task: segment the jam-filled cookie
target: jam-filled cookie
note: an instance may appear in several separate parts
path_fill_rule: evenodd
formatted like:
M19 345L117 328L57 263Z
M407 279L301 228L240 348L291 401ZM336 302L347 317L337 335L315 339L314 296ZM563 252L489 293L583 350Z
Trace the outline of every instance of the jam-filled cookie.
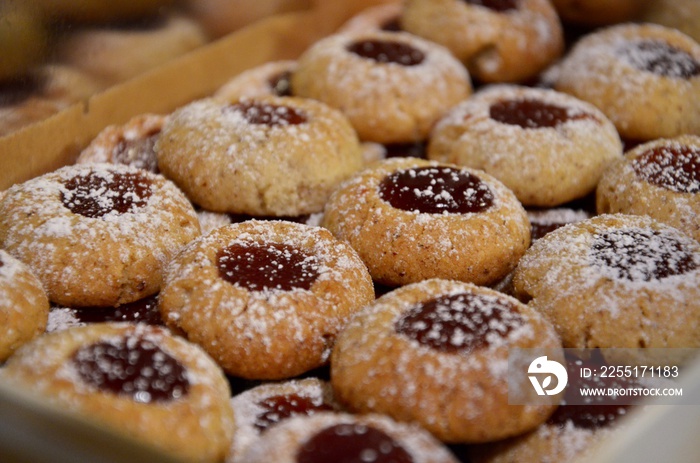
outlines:
M514 295L538 310L551 320L562 338L565 347L580 348L697 347L700 343L700 243L676 229L645 216L606 214L565 226L551 232L535 242L518 264L513 279Z
M676 30L652 24L624 24L606 28L592 33L582 38L560 64L554 85L555 89L571 94L596 106L614 123L622 138L637 140L650 140L663 137L672 137L687 133L700 134L700 45L688 36Z
M7 359L17 348L44 332L48 323L49 302L45 292L40 282L31 272L28 267L0 248L0 363Z
M400 17L403 11L403 3L400 1L390 1L392 2L384 3L366 8L361 11L352 17L341 26L338 30L339 33L351 33L363 31L379 31L396 32L401 31Z
M0 205L0 242L7 251L28 265L43 284L51 301L65 306L113 306L134 301L157 292L161 286L164 269L169 260L185 244L201 233L196 213L184 194L171 182L160 176L129 166L99 163L68 166L9 188Z
M548 0L501 0L497 1L481 0L408 0L405 5L401 20L403 29L445 46L467 66L471 75L482 82L517 82L526 80L538 74L562 54L564 46L562 27L555 10Z
M594 214L590 211L581 208L561 207L556 208L540 209L527 209L527 215L531 225L531 239L533 242L550 232L555 230L570 223L574 223L591 218Z
M623 158L610 165L603 175L596 191L597 208L599 213L619 213L645 215L680 229L700 242L700 136L685 135L676 138L655 140L638 146L627 152Z
M291 85L291 75L296 68L296 61L292 60L280 60L266 63L243 72L227 82L216 91L213 97L229 102L234 102L242 98L249 98L261 96L293 96Z
M551 2L562 20L565 23L587 26L600 26L609 25L635 20L644 4L658 3L658 0L651 2L645 2L638 0L617 0L613 2L605 0L552 0Z
M399 288L381 297L355 317L338 338L331 360L331 378L337 400L360 413L372 412L385 413L400 421L417 422L442 441L458 443L486 442L517 435L535 428L552 414L558 402L523 405L509 405L509 350L515 348L539 348L551 350L553 357L564 359L561 343L552 325L536 311L510 297L487 288L449 280L428 280Z
M434 122L450 107L467 97L471 92L471 83L467 71L445 48L410 34L378 31L367 31L332 35L315 43L298 59L298 69L292 74L292 88L296 95L319 100L339 109L348 117L362 140L383 143L404 143L424 140Z
M309 416L321 412L340 411L340 405L335 401L330 383L316 378L302 379L262 384L239 394L233 397L231 401L236 425L230 452L227 458L227 462L234 463L241 461L241 457L251 445L256 445L260 437L270 429L291 418L298 416Z
M159 307L167 325L199 344L231 375L251 379L279 379L293 377L326 363L336 336L352 314L374 299L373 285L367 269L352 248L336 239L325 229L281 221L256 221L252 220L216 229L187 246L173 261L168 270L165 285L159 296Z
M462 165L482 170L495 177L512 190L523 205L549 207L564 204L593 192L603 171L611 161L622 156L622 144L614 125L594 106L569 95L546 89L499 85L495 85L482 90L450 110L436 125L431 134L427 152L429 159Z
M142 114L131 119L123 126L111 125L102 130L80 154L76 162L80 164L85 163L111 163L128 165L155 173L159 173L154 147L167 117L154 114Z
M362 416L326 412L307 417L294 417L276 426L265 433L255 446L251 446L241 460L245 463L262 463L272 461L281 463L369 462L380 463L457 463L458 461L442 444L422 428L414 425L396 422L385 416L371 414Z
M228 384L221 370L200 348L168 333L166 329L142 325L106 323L74 328L45 335L25 345L12 356L1 373L3 380L28 392L40 395L56 405L149 445L154 445L169 454L192 461L219 462L227 454L234 427Z
M255 215L292 216L319 212L333 189L340 183L362 167L362 156L357 134L342 113L320 102L301 98L268 96L242 100L232 103L206 99L190 103L171 114L156 144L156 153L159 167L163 173L177 183L194 203L210 211Z
M337 189L326 206L322 224L337 237L350 243L367 265L375 281L392 287L431 278L454 279L487 285L500 279L512 270L530 243L530 226L524 209L512 192L493 177L474 169L413 158L393 158L382 161L363 171Z

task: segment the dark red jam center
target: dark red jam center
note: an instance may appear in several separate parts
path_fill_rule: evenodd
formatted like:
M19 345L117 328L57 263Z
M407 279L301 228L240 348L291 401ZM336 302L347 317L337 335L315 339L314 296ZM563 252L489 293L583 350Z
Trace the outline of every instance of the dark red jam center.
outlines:
M379 193L381 198L395 208L408 211L423 213L477 213L485 210L492 206L494 197L490 188L476 176L468 172L449 167L421 167L413 169L400 170L385 177L379 186Z
M220 277L233 284L241 286L251 291L262 291L268 289L275 289L288 291L296 288L309 290L319 275L319 265L316 258L293 246L284 244L251 242L243 244L234 244L220 250L217 255L217 264Z
M412 66L421 64L424 60L425 56L423 52L408 44L396 41L374 40L363 40L352 43L346 47L348 51L361 57L373 60L382 63L393 63L405 66Z
M305 123L308 119L305 113L300 109L282 105L275 105L264 103L245 101L229 105L225 110L241 113L247 122L251 124L273 126L282 126L297 125Z
M414 458L399 443L382 431L370 426L359 424L340 424L323 429L301 445L296 456L297 463L360 463L364 462L383 463L412 463Z
M590 403L586 404L575 403L570 405L566 403L580 400L580 389L621 388L626 388L638 385L635 380L615 377L600 377L593 375L589 378L582 378L580 372L581 368L589 368L596 371L600 371L600 366L609 364L598 354L597 356L594 351L595 358L584 360L578 358L567 352L566 356L568 377L571 382L567 386L562 404L548 420L548 424L564 427L571 422L576 428L591 429L600 429L611 425L624 416L631 407L628 397L620 398L617 404L608 397L589 397Z
M524 321L511 302L496 296L466 293L444 296L423 302L413 307L395 323L395 331L412 339L423 345L445 353L469 352L490 346L494 337L503 338L514 328L522 325Z
M689 146L661 146L646 151L632 161L632 165L637 176L657 186L673 191L683 193L700 193L700 148Z
M571 109L547 103L539 100L529 99L521 100L505 100L497 102L491 105L490 110L490 118L503 124L516 125L526 129L547 128L552 128L569 121L584 119L593 119L592 115L578 111L574 112Z
M504 12L509 10L518 9L518 0L463 0L467 3L471 4L485 7L498 12Z
M621 229L608 231L595 235L591 250L591 260L593 266L607 271L605 273L616 279L622 279L632 281L648 281L661 279L690 272L698 267L698 263L693 254L686 250L683 243L679 242L675 237L657 231L646 229Z
M269 221L284 221L296 223L305 224L309 221L311 216L308 214L297 216L254 216L243 214L233 214L229 213L231 214L227 214L232 224L233 223L241 223L252 219L256 220Z
M700 63L690 54L665 42L648 39L629 43L626 47L623 52L630 63L638 69L659 75L672 78L690 79L700 74Z
M399 17L395 17L388 20L383 23L380 28L382 31L391 32L399 32L403 30L401 25L401 21Z
M277 74L270 78L268 82L272 90L274 95L279 96L292 96L291 85L291 71L284 71Z
M257 416L254 425L258 430L263 431L275 424L294 416L304 415L309 416L320 411L332 411L333 407L323 401L319 398L315 400L309 397L304 397L297 394L289 394L285 395L280 395L267 398L257 403L257 405L265 410Z
M143 137L135 139L129 139L121 138L115 147L113 153L114 162L118 164L123 164L128 165L155 173L159 173L155 151L155 145L161 130L158 130Z
M70 308L71 312L79 322L86 323L119 322L142 323L160 326L164 325L159 311L157 305L157 296L155 295L129 303L121 305L117 307L88 307Z
M427 157L426 152L426 144L423 142L416 142L412 143L404 143L388 144L384 145L386 152L386 158L399 157L412 157L425 159Z
M136 212L140 208L145 206L152 193L150 180L137 173L119 173L115 172L103 173L91 172L85 175L79 175L65 182L62 197L63 205L73 212L91 218L99 218L113 212L120 214Z
M186 395L190 387L185 368L181 363L152 342L139 337L127 337L111 342L99 342L82 347L75 351L71 358L71 362L83 381L106 392L129 397L133 400L141 403L166 402L176 400Z

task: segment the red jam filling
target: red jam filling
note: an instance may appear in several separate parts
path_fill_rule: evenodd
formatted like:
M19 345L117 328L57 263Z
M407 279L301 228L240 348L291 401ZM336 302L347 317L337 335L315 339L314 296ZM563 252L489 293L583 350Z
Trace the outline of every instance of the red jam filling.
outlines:
M468 3L474 5L482 6L497 12L503 12L516 9L518 8L518 0L462 0Z
M400 170L385 177L379 186L379 194L381 198L395 208L413 212L439 214L444 213L476 213L484 211L492 206L494 197L490 188L476 176L468 172L449 167L423 167L419 168Z
M274 289L286 291L297 289L309 290L319 275L319 265L316 258L293 246L284 244L251 242L243 244L234 244L220 250L217 255L217 264L220 277L232 284L241 286L251 291L262 291L268 289Z
M115 212L119 214L132 213L145 206L152 193L150 180L138 173L122 173L112 172L104 174L99 174L95 172L91 172L85 175L79 175L70 179L64 183L64 190L62 194L62 204L74 213L91 218L100 218L110 213Z
M491 105L490 110L490 118L503 124L516 125L526 129L549 128L553 128L570 121L585 119L595 119L592 115L577 111L575 112L570 109L541 101L533 99L525 99L521 100L505 100L497 102Z
M114 163L129 165L154 173L159 173L155 151L155 145L161 130L157 130L142 137L134 139L129 139L121 138L115 147L113 153Z
M77 320L83 323L119 322L138 323L160 326L164 324L157 306L157 296L153 295L133 302L121 305L117 307L83 307L71 308L70 310Z
M643 229L621 229L608 231L595 235L590 252L591 265L604 270L609 275L616 279L635 281L647 281L658 280L686 273L694 270L699 266L693 254L686 250L683 243L679 242L676 238L658 231Z
M304 124L308 121L307 115L302 110L288 106L248 101L243 101L229 105L224 110L231 111L240 113L248 123L257 125L278 126L284 126Z
M297 394L288 394L269 397L257 403L257 405L265 410L256 417L255 426L258 430L263 431L267 429L271 426L291 417L303 415L309 416L320 411L332 411L333 407L319 399L315 400L309 397L304 397Z
M396 41L374 40L363 40L352 43L346 47L348 51L361 57L373 60L382 63L392 63L407 66L413 66L421 64L424 60L425 56L423 52L408 44Z
M340 424L323 429L301 445L296 456L296 463L355 463L362 462L385 463L410 463L414 461L410 454L399 443L382 431L370 426L359 424Z
M443 296L417 304L401 317L395 324L395 331L423 345L445 353L469 352L490 346L494 337L503 338L514 328L522 325L524 321L511 302L499 297L469 293L462 293L448 296Z
M656 40L648 39L632 42L626 45L622 52L629 62L635 67L640 70L671 78L689 79L694 77L700 75L700 63L691 55L687 52L662 41Z
M128 397L137 402L144 403L161 403L176 400L188 394L190 385L184 366L154 343L139 337L126 337L117 341L99 342L82 347L75 351L70 360L82 381L95 387L102 391Z
M643 153L632 161L632 167L638 177L652 184L674 192L695 194L700 192L700 148L693 146L659 146Z
M284 71L273 76L269 79L268 83L273 92L274 95L282 97L285 96L292 96L291 85L291 71Z

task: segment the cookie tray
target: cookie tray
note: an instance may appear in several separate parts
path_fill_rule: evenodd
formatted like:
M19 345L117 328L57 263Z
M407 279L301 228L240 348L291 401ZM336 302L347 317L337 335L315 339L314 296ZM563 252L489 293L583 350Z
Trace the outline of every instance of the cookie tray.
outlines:
M231 77L245 70L268 61L296 58L311 43L332 32L353 14L370 5L384 2L380 0L319 0L311 10L267 18L125 83L118 85L43 121L29 126L0 139L0 192L14 184L73 162L82 148L106 125L124 123L133 116L144 113L167 113L185 103L211 94ZM3 463L20 462L71 462L75 461L142 462L174 462L178 461L148 447L104 429L88 420L58 410L43 401L6 387L0 383L0 459ZM670 461L681 463L700 461L700 440L696 438L700 422L700 361L685 376L683 402L697 405L651 405L636 416L624 430L598 448L593 456L577 462L616 463L647 461Z

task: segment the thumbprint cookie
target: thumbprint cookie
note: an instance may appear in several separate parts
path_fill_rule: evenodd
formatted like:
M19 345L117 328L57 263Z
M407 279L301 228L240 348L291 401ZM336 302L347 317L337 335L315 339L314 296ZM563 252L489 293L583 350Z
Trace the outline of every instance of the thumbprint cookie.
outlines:
M334 34L320 40L310 47L298 60L298 67L292 76L292 87L295 95L319 100L342 111L349 119L362 141L382 143L407 143L425 140L434 122L450 107L471 94L471 83L467 70L444 47L410 34L379 31Z
M511 271L530 243L530 225L525 211L513 193L500 182L484 172L469 168L412 158L391 158L374 164L339 187L327 203L322 222L337 238L349 242L367 265L375 281L390 286L397 286L430 278L456 279L486 285L499 280Z
M166 123L156 144L156 154L161 172L180 186L194 203L206 210L260 216L294 216L319 212L335 186L363 167L362 153L356 132L342 113L320 102L301 98L268 96L228 103L211 99L198 100L175 111Z
M549 0L409 0L405 4L400 23L404 30L445 46L464 64L475 79L485 83L525 81L535 76L560 57L564 49L563 30L558 16Z
M505 85L494 85L478 92L470 98L451 109L436 125L431 134L428 149L428 158L483 170L498 179L514 192L523 205L549 207L560 205L582 197L594 191L600 177L608 164L622 155L622 144L615 128L605 115L592 105L566 94L551 90Z
M647 141L663 137L674 137L683 134L700 134L700 45L688 36L676 30L653 24L624 24L609 27L589 34L578 41L569 54L559 63L553 88L573 95L596 106L612 121L623 139Z
M207 462L220 462L228 451L234 425L228 384L221 370L199 347L171 334L163 328L117 323L102 323L46 334L25 345L13 355L0 374L4 381L44 398L59 407L149 445L153 445L167 453L190 461Z
M47 327L49 310L49 302L45 292L40 282L31 272L27 266L4 251L0 249L0 364L4 361L20 346L43 333Z
M0 203L0 243L11 254L29 266L44 286L52 303L69 306L113 306L134 301L155 293L160 289L164 268L173 255L186 243L200 235L200 228L195 211L183 193L171 182L162 177L137 168L122 165L98 163L68 166L11 187Z
M700 242L700 137L686 135L670 139L660 139L640 145L626 153L624 157L611 164L602 177L596 191L596 201L598 213L618 213L646 215L679 229Z
M514 294L551 320L562 338L565 348L692 348L700 346L700 243L678 230L645 216L605 214L558 228L536 241L519 262L513 277Z
M510 297L487 288L461 282L434 279L404 286L386 294L355 316L338 338L331 360L331 379L337 399L350 409L362 413L374 412L387 414L399 421L419 423L443 442L472 443L492 441L520 434L533 429L548 418L555 409L561 397L552 396L552 401L523 405L509 404L509 387L528 386L509 382L509 350L516 348L532 349L539 348L550 350L553 358L564 358L561 343L552 325L535 310Z
M251 446L241 460L245 463L260 463L272 461L280 463L372 462L377 463L457 463L458 461L445 446L419 426L396 422L385 416L372 414L360 416L341 413L330 413L326 412L307 417L299 416L288 420L265 433L255 446Z
M282 221L258 221L252 220L218 228L188 245L172 262L168 270L164 287L159 296L159 308L167 326L186 335L188 339L201 345L230 375L248 379L280 379L293 377L326 364L336 336L351 315L374 299L374 291L370 275L363 263L351 247L337 240L326 229Z
M291 75L296 68L296 61L292 60L277 61L269 62L245 71L234 77L217 90L213 97L225 101L234 102L242 98L249 98L261 96L293 96L290 83Z

